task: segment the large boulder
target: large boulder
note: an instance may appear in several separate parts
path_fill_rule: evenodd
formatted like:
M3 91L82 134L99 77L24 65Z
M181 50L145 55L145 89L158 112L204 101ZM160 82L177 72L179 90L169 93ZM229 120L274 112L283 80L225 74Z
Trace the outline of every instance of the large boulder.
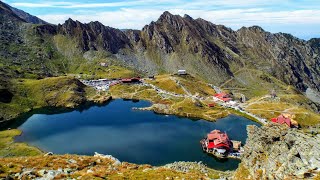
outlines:
M248 177L255 179L305 179L312 178L320 172L320 135L314 136L310 134L306 134L297 129L291 129L286 126L272 123L262 127L252 126L248 126L248 137L247 142L244 148L245 151L242 157L241 170L246 169L248 172ZM236 172L235 176L239 175L240 172Z

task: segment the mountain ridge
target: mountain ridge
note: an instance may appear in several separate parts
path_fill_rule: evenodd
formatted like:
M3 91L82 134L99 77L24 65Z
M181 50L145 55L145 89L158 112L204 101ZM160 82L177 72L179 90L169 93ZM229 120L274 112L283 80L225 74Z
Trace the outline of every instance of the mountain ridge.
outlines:
M38 24L50 24L45 21L24 11L13 7L1 1L0 2L0 7L3 7L1 8L0 9L4 10L4 8L7 12L12 11L10 12L14 14L18 17L24 21L29 23Z
M219 85L225 84L225 81L232 79L232 83L231 87L238 88L250 87L251 83L246 82L248 78L240 79L236 73L243 69L252 75L251 69L257 70L271 75L290 85L295 86L300 92L305 92L307 88L311 88L320 93L320 87L316 85L320 83L320 61L319 50L320 48L319 39L315 38L308 41L301 40L289 34L283 33L271 33L264 30L260 26L243 27L236 31L222 25L217 25L200 18L194 19L188 15L174 15L166 10L158 19L145 26L140 30L121 30L106 26L99 22L82 23L71 19L66 20L64 24L52 25L48 24L42 25L37 25L33 27L36 33L32 36L39 36L40 39L47 36L51 37L62 36L65 40L72 39L77 43L76 48L82 53L97 51L107 52L116 57L118 61L128 66L146 74L152 75L165 72L174 73L179 69L186 69L189 73L202 78L209 82ZM50 42L53 40L48 40L52 50L49 54L61 53L57 48L56 42ZM257 80L258 83L265 81ZM20 18L23 24L24 20Z
M188 15L180 16L165 12L155 21L151 22L140 30L121 30L106 26L99 22L83 23L69 19L59 25L29 23L15 14L8 6L0 2L0 98L0 111L0 123L6 124L16 123L15 118L25 112L44 107L75 107L84 103L103 103L111 97L128 99L147 100L154 104L147 109L159 113L170 114L207 120L212 120L234 114L249 118L270 119L276 117L284 112L291 113L302 129L288 129L285 124L248 128L248 139L241 165L236 170L235 177L239 179L252 179L262 177L278 178L297 177L312 177L318 162L313 160L318 156L317 146L313 149L304 147L318 142L313 132L318 133L320 105L307 99L304 92L309 89L314 97L319 93L320 69L320 39L305 41L284 33L270 33L258 26L244 27L236 31L222 25L218 25L200 18L194 19ZM10 156L19 155L42 154L37 150L24 145L18 147L13 138L22 132L15 130L8 130L2 135L3 153ZM91 87L85 85L78 79L118 79L141 76L144 84L120 84L113 86L106 92L98 91ZM236 101L241 102L239 106L232 108L226 108L224 103L217 103L211 108L212 96L220 90L229 94ZM42 172L47 165L47 159L59 157L47 155L36 157L39 169L27 177L35 178L34 173ZM25 174L26 167L12 173L12 169L0 166L0 173L15 177ZM150 173L150 166L146 165L147 170L138 169L139 178ZM176 75L178 69L186 69L189 75L183 76ZM15 162L13 168L22 166L20 156ZM138 165L131 169L126 166L126 170L130 172L137 170ZM85 169L81 175L95 175ZM65 156L61 156L61 163L66 165ZM73 160L78 157L83 160L84 156L72 156ZM55 169L61 169L61 164L56 164ZM93 166L102 163L101 158ZM91 163L87 162L88 169L92 168ZM9 162L13 159L3 159ZM103 174L103 178L109 175ZM148 75L153 77L144 78Z

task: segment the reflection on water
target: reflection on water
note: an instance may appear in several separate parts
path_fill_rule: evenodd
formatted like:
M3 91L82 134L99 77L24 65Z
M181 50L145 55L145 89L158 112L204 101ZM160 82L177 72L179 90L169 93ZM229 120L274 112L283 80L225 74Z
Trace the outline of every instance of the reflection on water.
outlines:
M25 142L38 147L46 151L51 151L57 154L66 154L64 153L91 155L95 152L112 155L123 161L142 164L162 165L176 161L200 161L212 168L223 170L231 170L237 168L239 161L234 159L220 160L212 157L202 152L199 141L210 131L214 129L219 129L227 132L231 139L245 141L247 136L246 131L246 125L253 124L258 125L258 124L242 117L232 115L215 122L210 122L202 120L192 120L175 116L169 116L159 115L149 111L135 111L131 109L134 107L142 107L149 106L151 103L144 101L134 101L115 100L102 106L93 106L85 108L81 110L52 112L44 114L38 113L28 116L26 121L20 123L19 127L23 132L22 136L17 137L16 140Z

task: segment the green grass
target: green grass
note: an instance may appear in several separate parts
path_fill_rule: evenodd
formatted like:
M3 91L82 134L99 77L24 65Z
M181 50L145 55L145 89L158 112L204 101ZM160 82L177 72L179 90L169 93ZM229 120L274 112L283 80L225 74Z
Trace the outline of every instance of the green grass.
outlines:
M38 155L43 153L38 149L34 147L28 146L27 144L23 143L16 143L14 142L14 138L15 136L19 136L21 133L22 132L16 129L12 129L14 130L10 130L0 131L0 157L6 157L11 156L9 157L16 156L33 156Z
M166 105L168 109L167 113L185 117L196 118L200 118L213 121L219 118L221 118L231 114L231 110L218 106L213 108L209 108L206 103L200 102L194 102L189 98L180 98L169 96L162 96L153 89L148 87L136 85L129 85L123 84L121 85L117 85L110 88L110 93L113 98L121 98L136 99L147 100L155 104L159 104ZM163 113L156 105L153 110L159 113ZM160 81L158 82L162 82L164 81ZM175 91L170 91L173 92Z
M44 107L70 107L72 108L84 102L92 96L94 95L92 88L86 87L81 83L77 80L71 77L57 77L47 78L39 80L29 79L17 79L12 81L12 91L14 95L12 101L9 103L0 103L0 108L1 116L5 119L11 119L16 117L23 112L27 112L33 109Z
M190 76L191 75L187 75L185 76L173 76L176 78L180 81L181 85L185 87L190 93L194 95L197 94L204 97L209 96L211 96L215 94L216 93L212 87L208 86L209 85L202 80L198 78Z
M244 68L235 73L235 78L233 78L227 81L221 85L221 89L222 88L231 92L236 93L240 93L244 94L248 99L253 98L259 96L263 96L269 94L273 89L277 92L290 92L292 91L287 91L288 87L286 84L280 81L268 74L258 70Z
M279 116L282 112L288 112L295 115L294 121L295 120L303 127L313 126L319 124L320 122L320 115L300 105L298 105L293 102L289 103L285 101L287 100L277 102L269 101L263 100L265 101L258 102L248 106L246 109L247 110L252 113L260 116L269 120L272 118ZM253 102L254 100L250 101Z
M36 105L36 107L53 106L61 106L70 107L74 106L73 103L75 104L81 100L82 96L81 89L83 89L81 83L74 79L69 77L54 77L52 78L46 78L41 80L37 80L23 79L21 83L19 83L20 87L27 92L28 96Z
M52 170L65 169L67 168L72 169L73 173L63 176L58 176L54 179L75 179L79 178L84 179L187 179L196 179L219 178L222 176L230 176L231 172L224 172L206 168L207 172L207 178L205 174L196 169L198 165L193 165L195 169L188 172L181 172L161 167L156 167L149 165L140 165L123 162L117 166L112 166L113 162L111 160L99 157L71 155L53 155L51 156L36 156L30 157L8 158L4 158L0 159L0 178L4 178L9 175L14 175L21 172L24 168L33 169L35 173L41 170ZM69 163L67 159L72 159L76 161L76 163ZM88 173L89 168L93 173ZM34 174L39 177L38 173ZM95 165L91 164L95 161Z
M238 180L250 180L254 178L250 175L250 173L246 167L242 164L241 163L235 172L233 176L233 179Z
M184 90L179 86L178 85L174 80L170 79L170 75L160 75L155 77L155 80L151 80L147 81L147 82L152 84L156 86L161 89L165 90L169 92L180 94L185 94Z

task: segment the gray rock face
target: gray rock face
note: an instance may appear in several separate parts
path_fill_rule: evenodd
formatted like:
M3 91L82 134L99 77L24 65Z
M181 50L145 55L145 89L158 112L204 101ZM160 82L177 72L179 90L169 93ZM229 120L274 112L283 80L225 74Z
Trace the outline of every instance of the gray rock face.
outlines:
M83 24L78 21L73 21L72 19L68 19L65 23L61 25L59 24L57 28L58 33L69 36L71 38L75 38L79 40L79 45L81 49L85 52L91 50L104 50L112 53L116 53L122 48L128 48L129 40L125 34L121 30L105 26L99 22L91 22L87 24Z
M19 9L9 6L12 11L17 15L24 20L29 23L38 24L48 24L47 22L35 16L31 15L30 14L23 11Z
M198 171L202 173L208 173L207 167L201 162L187 162L179 161L181 162L176 162L168 164L167 164L163 167L166 168L174 170L181 172L186 172L184 173L194 170Z
M114 162L113 165L116 166L121 165L121 162L116 158L111 155L108 155L100 154L96 152L95 153L94 157L98 157L106 159L109 159L113 161Z
M255 26L248 28L244 27L236 31L221 25L216 25L202 19L193 19L189 16L182 17L178 15L173 15L168 12L164 12L158 20L147 25L140 31L134 30L129 30L125 32L130 41L133 51L128 52L118 55L119 59L124 60L130 60L130 64L135 65L135 67L143 67L142 64L148 64L148 71L152 70L174 72L179 68L186 69L191 73L202 77L210 82L219 84L236 75L234 73L243 68L256 69L272 75L286 83L294 86L303 93L308 87L320 92L318 84L320 84L320 58L319 54L320 40L316 39L305 41L284 33L278 33L274 34L264 31L261 27ZM154 62L154 66L150 68L150 62Z
M221 25L217 25L202 19L194 19L187 15L183 17L165 12L160 16L158 20L147 25L141 30L127 30L123 31L106 26L98 22L83 23L69 19L64 24L56 26L47 24L34 27L18 16L5 4L0 2L0 57L1 62L9 61L3 64L23 66L25 71L42 74L47 76L58 73L62 66L66 69L65 64L69 63L59 61L52 64L57 64L56 68L47 65L50 60L65 59L51 40L53 36L58 34L76 42L75 48L81 53L85 53L89 51L101 51L106 54L113 55L124 64L146 74L153 75L159 73L174 73L179 69L186 69L189 73L202 78L207 81L219 85L232 78L238 79L242 82L251 79L247 77L237 77L237 73L241 70L258 70L273 76L287 84L294 86L304 93L308 87L320 93L320 40L315 38L309 41L305 41L284 33L278 33L274 34L264 31L261 27L255 26L248 28L244 27L236 31ZM33 32L32 39L26 39L26 33ZM235 84L235 86L247 86L246 83ZM260 83L262 80L255 79L254 83Z
M248 169L252 178L254 179L258 178L267 179L295 179L304 178L306 179L314 177L320 170L320 136L312 136L304 133L296 129L289 129L284 125L280 125L272 123L260 128L255 126L248 126L248 138L245 147L244 146L245 151L242 158L242 165Z

